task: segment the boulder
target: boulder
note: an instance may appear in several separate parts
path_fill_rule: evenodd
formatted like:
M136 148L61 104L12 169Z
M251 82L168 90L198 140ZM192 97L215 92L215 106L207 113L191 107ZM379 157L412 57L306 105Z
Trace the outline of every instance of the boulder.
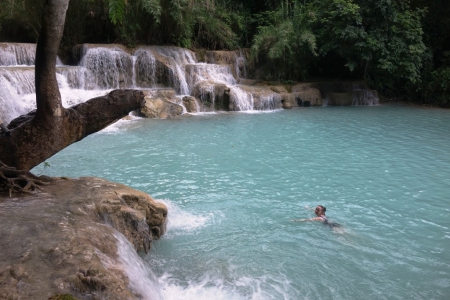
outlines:
M148 118L165 119L169 118L173 118L179 116L183 113L183 108L181 105L168 101L167 98L158 96L145 96L144 98L145 102L143 106L140 110L140 113L144 116Z

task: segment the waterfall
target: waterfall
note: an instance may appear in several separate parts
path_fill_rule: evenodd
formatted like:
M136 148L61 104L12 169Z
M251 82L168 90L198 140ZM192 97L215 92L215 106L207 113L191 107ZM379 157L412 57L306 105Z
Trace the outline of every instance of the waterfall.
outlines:
M90 70L95 77L92 78L96 89L114 89L130 87L132 86L133 80L131 77L133 73L132 69L133 65L133 62L130 54L117 47L108 48L104 47L84 47L82 60L80 61L80 65Z
M237 86L233 86L230 90L230 102L231 102L233 106L233 110L238 111L248 111L253 110L254 102L253 95L250 93L248 93Z
M115 232L115 237L117 240L119 261L115 262L105 259L102 260L109 268L118 268L124 271L130 280L129 285L137 294L138 292L139 299L152 300L163 299L162 292L156 277L145 261L140 257L127 239L119 232Z
M282 106L280 106L281 101L281 97L279 94L271 93L273 94L259 96L259 97L258 101L255 101L254 109L257 110L271 110L278 109Z
M235 62L235 68L238 80L240 78L247 78L246 61L245 57L243 53L242 49L239 50L239 56L236 52L235 57L236 64ZM241 70L242 68L242 72Z
M207 51L205 55L206 62L198 62L195 52L177 47L151 46L140 46L133 50L120 45L97 45L85 44L74 47L74 57L78 62L78 66L65 66L58 58L56 70L58 83L61 91L64 107L85 101L90 97L103 95L112 89L124 88L145 89L173 88L179 97L177 103L183 106L183 111L187 111L181 96L190 96L196 98L195 102L201 102L200 111L232 110L238 111L271 110L281 108L281 90L275 93L268 88L264 89L257 85L237 85L238 81L242 83L247 76L245 56L243 50L235 51ZM2 104L0 111L0 117L6 122L35 108L34 65L36 44L0 43L0 100ZM346 105L379 105L377 92L370 90L364 82L347 82L345 83L332 83L300 84L297 92L307 93L305 89L315 89L317 95L311 105L322 104L320 94L327 100L333 91L339 92L333 96ZM346 95L338 94L343 92L350 93ZM252 80L246 80L250 84Z
M0 66L26 65L34 65L35 58L36 54L36 44L18 43L0 43Z
M150 51L143 49L137 49L134 54L136 59L139 63L135 65L134 70L136 78L135 81L139 86L144 87L156 87L156 63L154 55L152 55Z
M235 85L236 81L231 72L231 69L229 65L218 65L202 63L196 64L190 64L186 66L186 68L189 86L193 87L197 82L204 81L214 81L219 83L223 83L229 85Z
M183 95L189 95L192 87L188 86L186 81L185 66L188 64L192 64L197 62L197 60L194 53L189 50L177 47L171 47L153 46L152 49L154 49L156 52L173 60L175 81L179 86L179 93Z
M34 81L34 68L28 67L4 67L0 69L0 119L7 125L11 120L20 115L25 114L34 109L35 109L35 98L32 96L35 90Z

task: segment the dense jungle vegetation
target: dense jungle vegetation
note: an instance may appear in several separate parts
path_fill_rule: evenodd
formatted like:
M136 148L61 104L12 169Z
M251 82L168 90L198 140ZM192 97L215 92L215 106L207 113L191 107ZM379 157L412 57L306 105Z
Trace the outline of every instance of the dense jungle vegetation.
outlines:
M230 50L241 48L250 48L252 61L260 66L267 80L295 81L315 78L348 79L364 79L384 97L399 97L416 102L450 106L450 8L448 0L234 0L71 0L67 14L65 30L61 47L66 50L79 43L120 43L130 46L145 44L174 45L191 49ZM36 42L39 30L44 0L0 0L0 42Z

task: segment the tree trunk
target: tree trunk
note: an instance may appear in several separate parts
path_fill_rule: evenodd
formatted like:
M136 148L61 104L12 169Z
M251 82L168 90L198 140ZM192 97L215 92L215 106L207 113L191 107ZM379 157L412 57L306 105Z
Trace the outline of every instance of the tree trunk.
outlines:
M141 91L129 90L116 90L106 96L95 98L66 110L62 105L61 97L56 78L56 58L63 31L66 12L70 0L47 0L44 9L41 30L36 49L36 56L35 77L37 110L25 116L20 117L12 121L8 126L9 132L0 134L0 161L11 167L22 170L28 171L32 168L71 144L80 140L90 134L94 133L115 122L132 111L140 108L144 100L144 96Z

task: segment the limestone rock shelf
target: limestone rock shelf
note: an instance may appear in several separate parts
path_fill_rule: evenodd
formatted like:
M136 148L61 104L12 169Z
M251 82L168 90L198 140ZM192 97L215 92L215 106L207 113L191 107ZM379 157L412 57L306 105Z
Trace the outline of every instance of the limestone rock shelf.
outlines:
M45 187L40 194L8 197L0 194L0 299L48 299L57 295L67 294L79 299L140 299L141 295L129 286L132 286L119 256L117 236L121 234L132 244L137 251L148 251L153 240L157 240L164 234L167 220L167 209L164 204L154 201L149 195L123 185L92 177L75 179L60 179L55 183Z

